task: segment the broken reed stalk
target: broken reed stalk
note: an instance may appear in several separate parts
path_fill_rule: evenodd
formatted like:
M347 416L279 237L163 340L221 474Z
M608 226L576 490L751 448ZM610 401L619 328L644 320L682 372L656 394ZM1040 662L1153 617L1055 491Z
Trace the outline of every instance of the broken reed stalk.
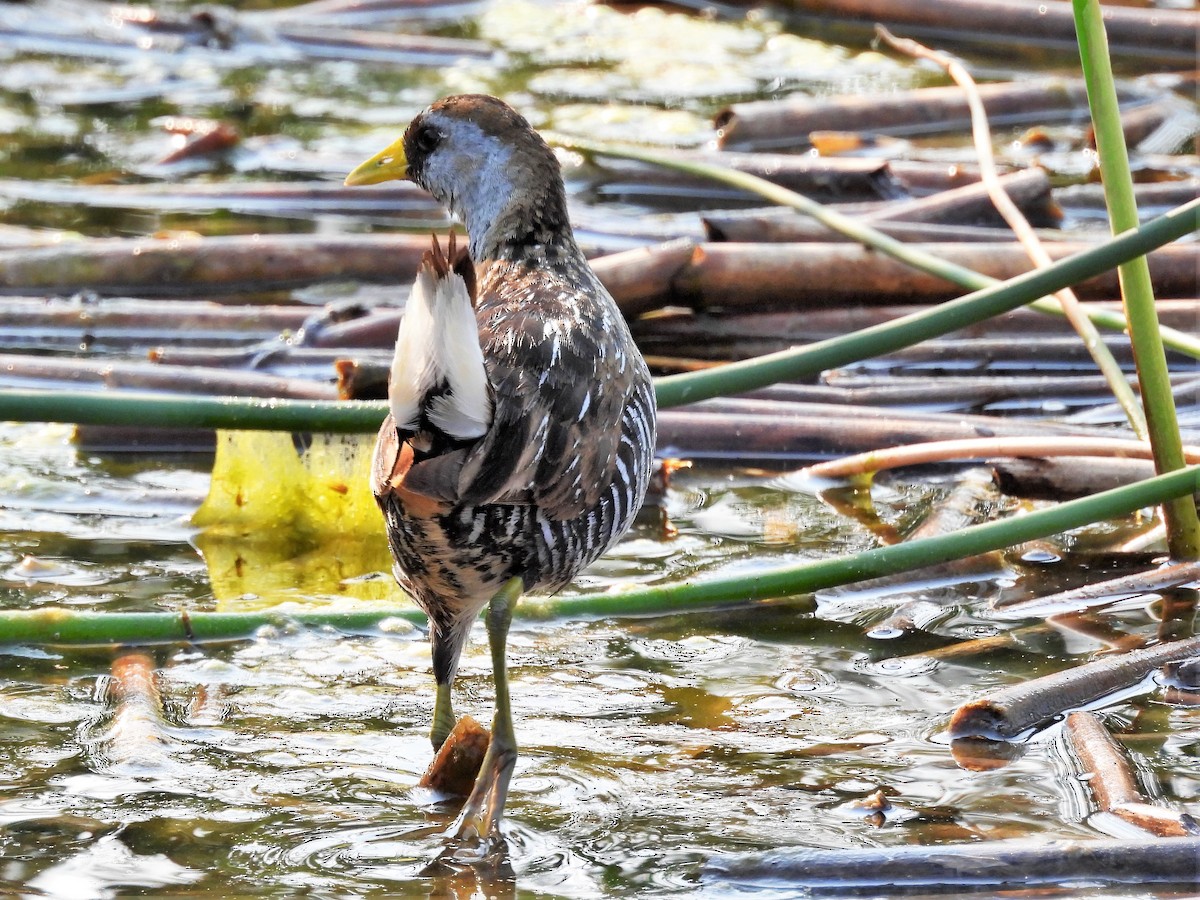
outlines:
M998 457L1020 457L1087 456L1144 459L1153 458L1148 442L1118 438L1065 436L1061 438L1043 438L1003 437L927 442L876 450L815 464L802 470L803 475L816 478L846 478L894 468L939 462ZM1200 448L1188 447L1183 452L1187 464L1200 463Z
M926 241L979 241L985 236L995 239L1007 239L1009 235L981 181L974 181L965 185L912 199L839 206L841 212L857 214L882 231L909 242L920 242L918 235L927 234ZM764 242L826 241L839 235L791 209L769 207L764 209L709 211L702 214L705 231L711 240ZM1027 168L1002 176L1006 192L1023 212L1027 212L1048 228L1059 225L1061 214L1053 199L1050 178L1042 168ZM783 182L778 173L765 168L760 174L775 183L806 194L814 193ZM716 156L697 159L746 171L731 160ZM897 225L909 226L896 234L888 229ZM1062 231L1048 231L1057 238L1063 236Z
M846 241L850 239L788 210L781 211L771 208L765 210L704 212L702 222L708 240L715 242L746 242L777 243ZM916 221L871 218L872 222L880 231L906 243L997 243L1008 236L1005 230L995 226L945 224ZM1043 235L1044 239L1057 241L1067 236L1063 231Z
M1152 805L1140 792L1136 775L1124 749L1095 714L1085 711L1076 711L1067 716L1065 733L1079 763L1081 780L1086 782L1100 809L1160 837L1182 837L1196 833L1188 827L1196 825L1191 819L1165 807Z
M1101 245L1060 260L1054 265L899 319L812 344L698 372L660 378L655 382L659 405L664 409L719 396L743 393L778 382L817 374L824 370L893 351L956 330L1027 304L1030 300L1092 276L1200 228L1200 202L1199 198ZM149 421L161 426L263 430L374 432L385 415L385 403L256 400L236 398L182 398L76 392L0 391L0 420L143 425Z
M265 234L261 235L172 238L93 238L44 248L0 250L0 293L60 292L73 293L82 287L99 294L118 295L128 293L156 296L197 296L219 291L282 289L338 278L387 283L394 281L398 272L415 272L429 244L428 236L395 234L375 235Z
M969 122L969 113L962 92L952 86L920 87L898 92L867 91L817 98L800 95L736 103L718 112L713 118L722 150L805 150L818 143L820 132L858 133L917 136L957 131ZM1085 88L1080 78L1040 77L985 85L982 92L993 118L1011 124L1037 124L1071 118L1086 105Z
M851 405L729 398L709 400L682 410L663 410L659 412L657 441L660 455L689 458L747 458L793 460L836 450L840 452L865 451L882 446L932 440L948 440L989 437L1043 437L1049 442L1060 436L1078 435L1078 429L1056 423L1012 420L966 414L880 410Z
M971 120L972 137L979 166L981 180L997 210L1025 248L1034 265L1043 268L1051 264L1052 260L1028 221L1006 191L997 172L987 114L974 79L962 63L947 54L933 50L913 40L897 38L881 25L876 25L876 34L894 49L918 59L927 59L942 67L965 93ZM1103 375L1135 434L1142 439L1147 439L1146 421L1140 405L1119 364L1101 338L1095 325L1082 309L1074 292L1068 286L1055 293L1064 315L1078 334L1099 370Z
M64 338L79 344L80 335L114 337L129 333L141 338L163 341L178 338L180 334L243 340L275 338L280 331L296 331L316 312L304 306L262 305L231 306L203 300L176 300L167 305L160 301L123 298L110 298L95 302L37 297L5 297L0 308L0 333L9 329L26 329L35 321L39 331L64 332Z
M163 704L155 672L155 660L147 652L126 652L113 661L110 693L115 704L111 724L105 735L109 759L119 763L136 763L140 766L152 766L163 762L166 746L169 742L164 726Z
M1084 496L1151 477L1155 474L1152 461L1120 458L1103 459L1095 457L1061 456L1062 457L990 458L985 463L991 467L994 482L1002 494L1020 499L1060 501Z
M338 395L335 386L312 380L283 377L262 372L239 370L230 371L201 366L162 365L144 362L65 358L17 354L4 354L5 367L0 372L0 386L22 387L32 385L43 388L59 385L72 388L87 387L187 394L252 396L309 400L335 400Z
M980 168L980 181L914 199L884 204L876 212L863 215L872 225L880 226L887 222L903 222L947 225L962 224L982 225L986 223L1002 227L1008 223L997 217L997 210L991 196L992 191ZM1004 193L1018 209L1027 209L1045 226L1058 225L1062 218L1053 199L1050 177L1043 168L1033 167L998 176L1004 187Z
M853 241L794 243L738 243L716 242L700 244L687 264L671 274L654 304L658 308L671 303L704 311L716 306L724 313L749 309L758 312L804 309L809 310L835 305L943 301L961 297L964 291L940 277L915 269ZM992 244L905 244L913 250L933 255L949 263L979 272L995 283L1021 275L1031 268L1027 253L1017 242L1007 240ZM1155 250L1149 257L1152 276L1164 295L1177 297L1197 294L1200 246L1180 243ZM1100 300L1121 295L1116 270L1075 285L1078 295ZM1069 256L1095 242L1059 241L1049 253L1055 259ZM623 310L628 308L620 295L614 294ZM1118 340L1129 346L1123 334Z
M1200 491L1199 467L1155 477L1140 483L1013 518L970 527L951 534L877 548L857 554L689 582L570 597L525 597L517 608L517 616L542 619L605 616L648 616L687 613L720 606L783 598L979 554L1127 514L1172 497ZM0 640L5 643L96 644L230 640L246 637L262 626L292 622L356 631L372 629L388 617L420 622L425 618L415 609L398 608L339 612L179 613L104 613L44 608L36 610L0 612Z
M1098 0L1073 0L1073 9L1101 173L1113 234L1119 234L1138 225L1138 216L1102 12ZM1156 468L1161 474L1184 466L1179 428L1147 261L1141 256L1122 264L1119 268L1125 310ZM1192 498L1180 498L1163 507L1170 552L1178 561L1200 559L1200 521Z
M1000 689L965 703L953 713L948 728L951 739L977 737L1003 740L1015 738L1028 730L1050 722L1068 710L1080 707L1137 684L1154 670L1169 662L1200 655L1200 636L1104 657L1052 674Z
M862 221L838 212L795 192L758 177L720 166L692 160L664 156L634 147L596 142L546 133L545 138L553 144L575 152L631 159L696 174L752 192L782 206L790 207L810 216L827 227L914 268L942 278L961 287L978 292L996 284L995 280L979 273L904 244ZM1044 299L1045 295L1085 279L1081 277L1051 287L1031 297L1026 305L1046 314L1062 315L1060 304ZM1192 336L1179 332L1168 333L1164 330L1168 345L1194 356L1200 354L1200 344ZM1123 317L1109 314L1097 316L1088 310L1089 319L1104 327L1124 332L1126 325ZM1172 215L1194 207L1192 201L1167 214Z
M787 0L786 7L792 13L819 16L823 19L853 19L870 23L884 21L943 34L949 31L994 45L998 42L1017 42L1022 46L1059 42L1072 45L1075 37L1069 3L1058 0L923 0L919 4L906 0ZM1104 9L1118 50L1138 57L1169 55L1182 56L1191 64L1195 61L1196 39L1200 18L1194 10L1159 6L1141 8L1113 4Z

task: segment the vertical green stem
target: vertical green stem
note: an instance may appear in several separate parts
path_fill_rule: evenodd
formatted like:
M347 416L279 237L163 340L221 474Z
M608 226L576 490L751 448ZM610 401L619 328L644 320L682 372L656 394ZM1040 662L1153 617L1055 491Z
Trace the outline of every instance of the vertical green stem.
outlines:
M1101 8L1098 0L1072 0L1076 26L1105 196L1114 235L1138 226L1138 217ZM1157 316L1148 263L1144 255L1119 266L1119 278L1157 472L1165 473L1185 466L1175 406ZM1200 525L1193 497L1184 497L1163 505L1171 556L1184 561L1200 558Z

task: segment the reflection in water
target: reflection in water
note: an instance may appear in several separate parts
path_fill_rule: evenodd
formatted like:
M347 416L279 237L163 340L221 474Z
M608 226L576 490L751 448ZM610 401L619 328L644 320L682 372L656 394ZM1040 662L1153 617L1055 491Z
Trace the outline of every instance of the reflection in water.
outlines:
M975 771L989 771L1003 768L1024 753L1024 745L1016 742L1000 741L977 737L956 738L950 742L950 749L955 762L964 769Z
M213 488L191 521L202 530L192 539L207 563L214 596L221 610L242 610L272 607L288 600L310 602L317 599L395 602L398 592L390 576L391 561L379 513L369 491L368 478L372 442L368 435L316 435L301 450L288 434L261 432L223 432L219 437L213 471Z
M204 872L178 865L163 854L141 855L130 850L115 833L101 838L75 854L42 870L27 883L38 895L66 900L96 900L116 896L117 889L163 889L177 885L188 885L204 879Z

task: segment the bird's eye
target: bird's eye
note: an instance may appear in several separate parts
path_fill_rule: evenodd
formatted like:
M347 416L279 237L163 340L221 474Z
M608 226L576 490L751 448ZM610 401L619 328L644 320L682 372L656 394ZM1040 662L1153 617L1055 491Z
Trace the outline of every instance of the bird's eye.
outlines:
M440 141L441 135L434 128L428 127L422 127L413 135L413 142L415 149L424 154L432 153Z

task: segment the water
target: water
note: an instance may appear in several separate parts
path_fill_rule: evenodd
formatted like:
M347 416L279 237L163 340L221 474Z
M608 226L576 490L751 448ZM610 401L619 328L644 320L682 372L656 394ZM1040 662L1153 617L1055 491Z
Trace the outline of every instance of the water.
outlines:
M512 877L482 876L484 893L567 896L688 895L698 890L699 865L715 853L761 848L965 841L1033 834L1084 838L1096 834L1050 739L1032 743L1005 768L979 773L957 767L942 735L945 714L977 692L1022 674L1027 663L996 670L985 655L965 666L898 658L921 647L919 636L871 637L859 622L879 621L887 609L928 592L910 581L843 623L815 617L804 599L761 608L655 619L515 623L508 651L521 751L505 826ZM427 874L454 810L415 785L430 757L427 733L433 702L427 644L421 630L398 624L385 636L271 627L246 642L152 649L166 716L151 740L127 723L118 728L110 683L111 651L11 646L0 651L0 776L6 887L26 884L53 896L118 896L145 889L157 896L227 895L344 897L387 891L437 894L478 876ZM157 493L148 502L135 486L158 479L162 462L124 463L78 457L54 427L9 428L15 447L35 447L38 461L21 472L29 531L7 531L0 541L7 606L47 603L106 609L212 608L212 585L176 503ZM582 590L602 589L627 577L699 573L811 551L813 543L860 547L865 538L827 508L749 485L744 475L710 469L681 473L667 503L678 537L664 537L658 522L643 523L582 581ZM1198 732L1186 709L1157 724L1165 749L1152 757L1168 799L1189 800ZM942 592L943 617L931 630L963 637L985 620L980 596L1027 575L1014 568ZM491 686L485 642L477 632L458 677L459 712L490 716ZM126 490L97 513L76 507L82 484ZM1118 705L1119 719L1157 716L1152 695ZM880 789L892 804L880 821L861 805ZM765 518L787 519L790 541L763 530ZM1141 610L1123 624L1134 630L1149 625Z
M1004 650L947 663L915 654L934 646L1003 633L987 609L997 595L1044 593L1083 577L1075 553L1101 549L1134 524L1131 520L1073 536L1057 549L992 561L976 570L689 616L515 623L508 648L520 755L504 826L508 857L485 866L432 867L454 808L416 785L428 761L433 691L424 632L401 623L368 636L273 625L246 641L149 649L164 707L161 722L117 704L112 673L119 650L0 645L0 891L63 898L239 896L723 896L737 889L701 879L701 865L716 854L774 848L933 844L1029 836L1088 839L1111 833L1071 775L1055 728L1018 747L1007 765L976 772L956 765L943 732L949 712L984 690L1063 665L1069 653L1094 653L1097 641L1057 629ZM335 177L386 143L423 104L449 91L498 91L523 104L537 125L602 138L699 147L711 140L710 115L726 102L803 88L818 93L922 84L928 74L859 45L819 44L761 13L731 21L703 15L503 1L434 27L446 35L481 41L493 54L430 67L332 60L266 64L259 53L107 46L69 55L0 40L0 124L3 177L51 181ZM240 549L250 571L229 587L227 559L189 520L207 490L211 460L203 455L126 457L77 451L61 426L0 425L0 605L8 609L53 606L114 611L245 609L285 601L318 605L345 595L392 596L386 579L347 585L348 571L316 571L331 558L376 558L380 539L296 560L272 546ZM677 580L865 549L875 543L874 524L906 531L952 486L946 479L895 479L875 487L872 520L861 497L833 507L774 473L711 465L678 472L663 505L671 528L649 515L571 591ZM1 219L16 228L119 236L188 229L208 234L362 229L364 220L330 214L282 217L182 209L143 210L9 200ZM1153 686L1106 709L1167 803L1195 809L1200 728L1190 707L1164 705ZM170 166L159 162L172 145L159 120L179 114L235 119L244 140L224 155ZM462 661L457 708L486 721L492 708L489 662L480 628ZM1143 604L1101 621L1134 634L1154 635L1153 609ZM596 210L632 221L648 212L642 205L599 202ZM879 790L891 803L882 815L868 801ZM897 624L896 609L918 623L916 630Z

